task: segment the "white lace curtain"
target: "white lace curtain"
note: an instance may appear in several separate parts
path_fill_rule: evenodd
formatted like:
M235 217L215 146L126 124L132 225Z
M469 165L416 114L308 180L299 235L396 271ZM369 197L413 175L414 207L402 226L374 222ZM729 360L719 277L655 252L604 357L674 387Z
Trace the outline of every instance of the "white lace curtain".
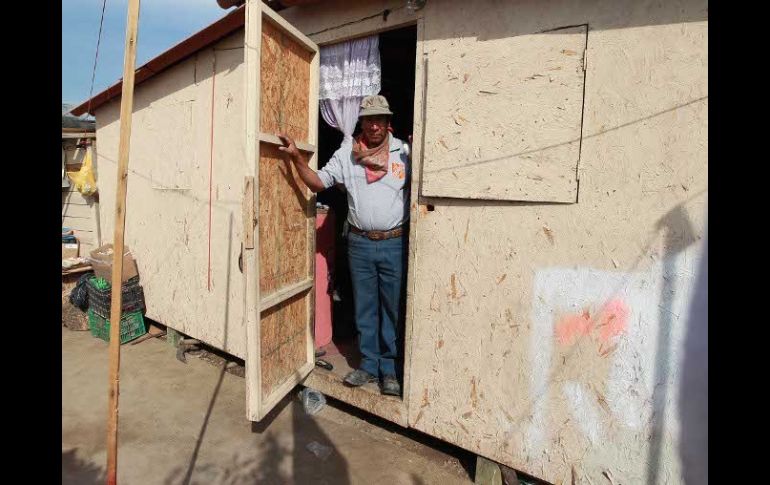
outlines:
M320 108L322 117L326 123L342 132L345 138L343 142L351 138L357 122L360 104L364 96L379 94L381 86L381 75L379 45L379 35L365 37L324 47L320 51Z

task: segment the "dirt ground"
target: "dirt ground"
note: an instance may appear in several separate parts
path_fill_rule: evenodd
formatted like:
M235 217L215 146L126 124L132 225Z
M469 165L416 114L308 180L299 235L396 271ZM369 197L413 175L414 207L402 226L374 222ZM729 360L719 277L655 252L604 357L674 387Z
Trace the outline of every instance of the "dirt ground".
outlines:
M245 417L245 382L236 368L224 370L224 359L209 353L188 357L186 365L176 359L174 349L161 337L122 347L121 370L118 479L120 484L368 484L471 484L473 457L466 452L359 412L341 403L331 403L315 416L306 415L295 394L284 400L264 423L252 424ZM81 484L104 483L107 400L107 344L84 331L74 331L62 326L62 484Z

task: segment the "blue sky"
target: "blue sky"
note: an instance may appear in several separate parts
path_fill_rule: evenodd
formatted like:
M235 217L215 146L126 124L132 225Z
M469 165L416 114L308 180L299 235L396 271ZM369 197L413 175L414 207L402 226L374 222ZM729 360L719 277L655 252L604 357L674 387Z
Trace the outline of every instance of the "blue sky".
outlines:
M213 22L222 17L228 12L218 6L216 0L141 0L137 57L137 67ZM62 0L62 103L78 104L88 97L102 5L102 0ZM107 0L104 24L94 87L94 95L122 77L127 0Z

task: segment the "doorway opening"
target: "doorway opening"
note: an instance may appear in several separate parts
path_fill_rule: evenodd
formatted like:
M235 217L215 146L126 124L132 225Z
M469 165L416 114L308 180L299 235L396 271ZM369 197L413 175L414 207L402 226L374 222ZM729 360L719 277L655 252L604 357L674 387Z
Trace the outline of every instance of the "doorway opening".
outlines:
M315 372L329 373L342 387L344 375L359 367L361 356L358 345L353 302L353 295L348 263L347 242L347 196L342 190L334 187L318 193L316 257L316 281L323 283L323 272L328 272L328 288L324 289L321 283L316 293L316 337L331 334L331 341L319 348L326 353L320 358L334 366L330 371L316 366ZM391 119L392 135L408 144L414 127L415 65L417 38L417 25L412 25L379 34L380 63L381 67L381 95L385 96L393 113ZM318 145L318 169L322 168L338 148L343 140L342 133L328 125L319 114ZM397 373L403 389L404 361L404 311L406 300L406 277L407 271L408 235L405 231L404 238L404 284L402 290L402 313L398 330L398 348ZM363 385L360 389L373 394L380 395L380 391L377 383ZM358 136L361 128L359 122L353 136ZM380 396L385 399L401 399L388 396ZM408 196L410 190L408 185L405 189ZM317 342L316 349L324 342ZM408 223L404 223L404 229L408 229ZM409 213L408 205L404 210Z

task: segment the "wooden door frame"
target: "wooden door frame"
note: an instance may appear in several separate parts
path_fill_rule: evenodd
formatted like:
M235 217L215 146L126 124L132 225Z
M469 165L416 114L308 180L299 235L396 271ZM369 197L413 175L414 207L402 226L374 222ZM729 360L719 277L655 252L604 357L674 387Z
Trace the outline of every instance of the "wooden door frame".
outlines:
M262 310L278 304L313 287L312 280L314 274L315 230L314 217L309 217L307 223L309 279L289 288L285 288L265 297L260 294L259 227L259 175L260 143L279 144L279 140L272 134L260 133L261 95L261 49L262 21L266 20L293 38L306 49L314 54L310 65L308 134L308 142L301 148L312 153L309 163L311 168L317 168L318 85L319 81L320 53L317 45L260 0L247 0L246 9L244 43L246 117L245 122L247 172L244 181L243 222L243 266L245 285L244 311L246 328L246 344L247 419L258 422L295 386L314 368L314 352L312 334L314 311L314 301L311 290L306 305L307 327L306 352L306 362L294 375L266 396L262 396L262 378L260 328L260 314ZM315 207L315 197L311 196L309 202L310 209Z

